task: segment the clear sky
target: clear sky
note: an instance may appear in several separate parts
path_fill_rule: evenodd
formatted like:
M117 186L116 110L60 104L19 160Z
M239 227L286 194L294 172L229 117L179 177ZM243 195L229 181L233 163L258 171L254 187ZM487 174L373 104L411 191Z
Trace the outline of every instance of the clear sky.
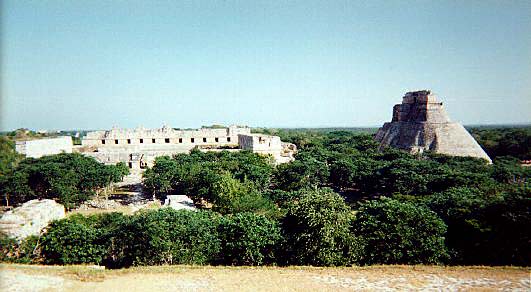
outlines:
M272 127L377 126L391 119L393 105L400 102L405 91L431 88L445 104L451 119L469 124L531 123L531 1L472 1L190 1L80 1L3 1L1 42L2 46L1 131L24 127L35 129L104 129L113 127L159 127L164 123L173 127L196 127L213 124L241 124Z

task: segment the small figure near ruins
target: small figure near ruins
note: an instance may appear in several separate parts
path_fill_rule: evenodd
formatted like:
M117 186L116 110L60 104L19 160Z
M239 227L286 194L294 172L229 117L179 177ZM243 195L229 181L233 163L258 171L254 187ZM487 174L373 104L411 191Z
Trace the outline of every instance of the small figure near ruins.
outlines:
M455 156L467 156L481 158L486 160L490 163L492 163L490 158L475 140L460 123L450 121L442 103L438 101L435 95L428 90L409 92L403 97L402 103L394 106L392 121L384 124L378 131L375 138L380 144L380 148L390 146L416 153L427 151Z

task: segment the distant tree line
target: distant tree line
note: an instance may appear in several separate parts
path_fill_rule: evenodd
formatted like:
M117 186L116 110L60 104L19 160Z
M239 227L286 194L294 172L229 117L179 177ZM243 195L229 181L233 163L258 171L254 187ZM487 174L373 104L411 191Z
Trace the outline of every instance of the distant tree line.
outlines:
M474 137L487 153L492 158L503 156L511 156L521 160L531 160L531 127L527 126L528 127L506 127L502 128L482 127L472 128L471 132Z

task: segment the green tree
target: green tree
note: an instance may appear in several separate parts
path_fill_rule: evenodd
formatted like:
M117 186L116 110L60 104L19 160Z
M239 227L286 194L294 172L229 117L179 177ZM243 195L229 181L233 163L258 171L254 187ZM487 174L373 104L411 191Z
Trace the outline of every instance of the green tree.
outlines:
M154 167L146 171L144 175L144 185L154 193L159 195L178 194L186 195L193 199L196 205L202 207L210 206L215 211L225 214L252 211L262 213L275 213L275 207L269 199L262 195L268 188L272 169L272 162L266 158L247 151L235 152L222 151L218 153L214 152L204 153L198 150L194 150L189 154L182 154L176 155L172 158L166 157L157 158Z
M326 162L320 161L312 157L308 157L303 160L296 160L289 163L278 165L274 173L273 182L275 188L286 191L290 191L308 188L316 188L328 182L329 170Z
M12 140L5 136L0 136L0 177L12 172L16 166L24 157L15 151L15 144Z
M347 156L342 154L337 156L331 161L330 172L330 183L337 189L341 191L348 197L358 194L361 195L370 195L375 193L380 177L380 173L379 171L385 164L365 155L353 155Z
M91 197L98 192L113 183L121 180L125 171L119 167L111 165L107 166L98 162L93 158L81 155L82 154L63 153L63 154L44 156L38 159L26 158L19 163L13 172L0 181L4 194L4 200L6 204L10 201L12 205L17 205L32 199L56 199L67 208L72 208Z
M274 263L275 259L274 252L281 240L281 230L276 221L269 219L264 216L251 213L241 213L230 216L226 216L221 219L218 229L221 241L221 260L223 264L232 265L261 265Z
M493 159L503 156L511 156L523 160L527 160L531 159L531 127L528 126L524 127L515 127L511 128L503 127L496 128L488 127L471 128L471 132L478 142L485 150L489 156Z
M300 197L298 201L292 202L288 209L282 224L285 233L286 241L285 252L290 264L303 265L330 266L346 265L351 264L356 254L356 247L355 240L350 231L351 222L353 218L351 210L340 196L329 189L319 189L312 191L308 191Z
M225 214L230 214L246 212L254 212L265 213L271 215L274 213L276 208L270 200L262 195L259 191L255 189L255 185L246 181L242 183L238 180L232 177L233 176L226 172L218 176L211 189L213 195L212 200L213 206L212 210Z
M96 215L87 217L80 215L74 215L64 219L52 222L48 228L42 239L42 254L46 263L53 264L77 264L86 263L101 264L107 258L112 236L117 229L123 218L121 214L116 213L112 214Z
M488 265L508 265L531 266L529 259L531 254L531 230L528 228L531 221L531 189L529 185L503 192L500 200L494 200L489 203L484 213L485 225L491 226L491 234L483 249L488 255L482 259L488 261Z
M172 192L173 188L173 183L175 172L179 167L179 164L174 160L167 156L162 156L155 159L155 163L153 167L146 170L143 174L143 183L147 190L148 190L155 196L158 194L167 194Z
M117 266L145 265L180 264L206 264L216 261L220 248L220 241L217 230L218 218L214 213L203 211L196 212L187 210L176 211L170 208L164 208L154 211L148 211L137 214L123 224L116 234L111 253L115 259Z
M528 180L531 175L531 168L523 166L521 166L519 161L515 158L510 156L505 156L503 157L498 157L494 162L492 173L492 177L499 182L509 184L518 184L523 183Z
M443 262L447 257L446 248L444 242L444 237L446 230L446 225L434 212L424 207L384 198L380 200L367 202L361 206L356 214L356 218L353 223L354 233L360 241L362 252L358 263L363 264L433 264Z
M11 180L14 175L15 177L14 171L19 162L23 159L23 156L19 154L15 151L15 144L12 140L5 136L0 136L0 193L3 194L3 200L6 206L9 206L11 197L13 193L13 186L9 187L8 180ZM20 176L18 176L13 179L20 179Z
M435 194L425 199L427 206L438 214L448 226L446 243L450 251L452 263L463 264L508 265L508 264L529 265L528 256L531 252L528 244L531 239L531 233L526 226L531 219L531 193L529 187L520 188L506 191L496 195L489 195L478 189L465 187L450 189L444 192Z

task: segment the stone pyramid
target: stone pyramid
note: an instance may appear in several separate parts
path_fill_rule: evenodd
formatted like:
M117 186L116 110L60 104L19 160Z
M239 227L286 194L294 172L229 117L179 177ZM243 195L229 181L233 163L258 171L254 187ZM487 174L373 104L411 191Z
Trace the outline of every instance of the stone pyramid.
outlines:
M451 122L443 106L442 102L438 102L436 96L428 90L419 91L409 92L403 97L402 103L394 106L392 121L384 124L378 131L375 138L380 144L380 148L390 146L416 153L427 151L455 156L468 156L482 158L492 163L489 157L475 140L461 124L456 122Z

